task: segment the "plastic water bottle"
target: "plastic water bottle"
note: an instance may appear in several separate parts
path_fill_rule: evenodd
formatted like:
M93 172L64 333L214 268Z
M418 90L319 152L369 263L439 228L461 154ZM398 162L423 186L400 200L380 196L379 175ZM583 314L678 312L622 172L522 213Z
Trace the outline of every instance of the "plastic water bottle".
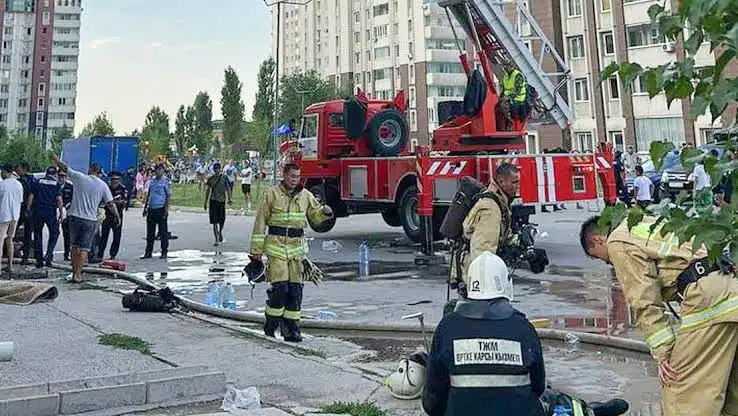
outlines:
M237 305L236 304L236 298L235 289L231 283L227 283L224 288L223 293L224 295L222 301L222 306L223 308L235 310Z
M369 262L370 262L369 255L369 249L367 241L361 241L359 249L359 259L358 261L359 265L359 269L358 276L361 278L365 278L369 276L370 269Z
M210 281L208 285L206 294L205 301L208 306L212 306L216 307L219 306L219 289L218 285L216 281Z
M570 407L563 405L556 405L553 410L553 415L556 416L572 416L572 410Z

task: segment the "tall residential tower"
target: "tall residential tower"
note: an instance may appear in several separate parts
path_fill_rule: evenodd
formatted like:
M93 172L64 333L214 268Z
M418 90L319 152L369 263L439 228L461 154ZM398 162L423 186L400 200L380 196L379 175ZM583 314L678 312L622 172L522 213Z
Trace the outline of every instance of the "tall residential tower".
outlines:
M0 66L0 124L12 132L28 132L46 144L55 129L65 126L74 129L75 118L82 0L0 0L0 28L2 47Z

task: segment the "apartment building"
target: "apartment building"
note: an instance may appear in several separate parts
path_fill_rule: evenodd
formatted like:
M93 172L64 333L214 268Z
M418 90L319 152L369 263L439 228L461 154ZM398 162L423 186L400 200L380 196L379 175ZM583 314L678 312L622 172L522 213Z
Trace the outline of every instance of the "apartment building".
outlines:
M600 71L613 62L636 62L645 67L654 67L668 62L685 60L685 52L681 40L675 44L669 41L650 20L647 12L650 5L663 3L653 0L563 0L561 6L566 55L573 74L573 81L569 93L569 100L577 117L572 128L572 148L583 151L590 150L599 142L606 141L614 143L619 150L632 144L640 151L648 151L651 141L668 140L679 146L684 143L700 144L709 140L713 131L721 127L720 119L713 125L709 114L701 116L693 121L690 115L690 100L675 100L669 108L664 93L650 99L643 78L639 77L628 90L616 75L600 85ZM699 50L695 58L697 68L714 64L715 60L706 41ZM677 6L675 0L666 4L667 8Z
M273 53L279 56L280 74L316 70L341 87L362 87L371 98L390 99L401 89L407 93L409 102L408 116L411 142L427 144L429 133L438 126L437 102L463 98L466 79L459 61L459 45L464 51L466 47L464 40L457 43L445 13L435 2L415 0L314 0L304 5L285 4L281 6L279 49L276 34L277 21L276 8L272 9L273 29ZM458 29L459 36L465 35Z
M74 129L75 118L80 34L80 19L82 8L82 0L0 0L0 28L2 48L0 56L0 124L12 132L27 132L34 135L47 146L54 129L64 126Z

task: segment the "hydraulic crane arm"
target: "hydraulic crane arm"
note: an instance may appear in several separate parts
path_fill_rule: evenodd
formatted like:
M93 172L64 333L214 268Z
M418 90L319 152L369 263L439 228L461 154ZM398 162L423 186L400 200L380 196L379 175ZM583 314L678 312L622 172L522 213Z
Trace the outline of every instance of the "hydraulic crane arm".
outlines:
M538 102L534 106L542 107L555 122L563 129L568 129L575 117L570 107L559 94L560 88L568 82L570 72L569 68L521 0L515 0L511 3L505 3L515 7L516 26L508 19L502 0L446 0L438 3L454 15L469 38L473 40L476 48L484 52L496 72L506 63L511 62L515 64L525 77L529 85L537 90ZM542 67L547 54L556 66L556 70L549 72ZM523 41L530 41L538 46L539 56L535 57ZM529 28L529 34L519 34L517 29L521 27ZM491 75L486 71L485 75L489 83Z

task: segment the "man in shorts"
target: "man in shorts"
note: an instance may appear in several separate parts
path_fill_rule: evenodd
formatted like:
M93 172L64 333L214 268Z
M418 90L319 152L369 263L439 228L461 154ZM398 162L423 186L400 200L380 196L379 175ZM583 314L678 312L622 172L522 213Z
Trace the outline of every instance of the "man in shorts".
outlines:
M72 169L54 154L50 154L52 159L62 171L66 171L69 179L73 183L74 189L71 206L69 212L69 224L72 249L72 256L73 282L77 283L82 281L82 268L87 263L93 240L98 227L98 209L101 203L108 205L113 204L113 198L108 185L99 177L103 175L101 164L93 163L90 167L88 175ZM110 206L108 210L114 215L116 224L121 221L117 210Z
M223 172L227 179L228 183L229 204L232 203L233 195L233 189L236 179L237 168L233 159L231 159L225 167Z
M23 197L23 186L16 178L10 165L0 168L0 177L2 177L2 181L0 181L0 261L3 257L3 246L9 262L7 268L8 274L12 279L12 273L11 268L14 254L13 239L18 221L21 213L21 204Z
M213 164L214 175L209 178L206 185L206 189L204 209L209 212L210 222L213 226L214 238L215 238L214 247L223 242L223 228L226 216L226 198L229 204L232 202L228 188L228 180L222 172L220 163Z
M248 160L244 161L244 166L240 174L241 178L241 188L244 195L245 202L244 209L246 211L251 211L251 200L250 196L253 173Z

